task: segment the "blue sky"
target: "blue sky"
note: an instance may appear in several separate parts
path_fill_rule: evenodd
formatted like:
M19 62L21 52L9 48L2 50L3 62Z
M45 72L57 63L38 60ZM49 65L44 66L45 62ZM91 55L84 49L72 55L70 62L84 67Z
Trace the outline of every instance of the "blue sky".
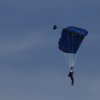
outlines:
M99 32L100 30L99 25L100 27L100 15L99 11L100 7L100 1L98 0L59 0L4 0L0 0L0 99L3 100L81 100L98 100L100 97L99 92L100 94L100 77L99 79L100 73L100 43L99 45L100 36ZM62 27L63 28L71 25L81 27L87 29L89 33L83 42L80 48L77 60L75 67L75 84L73 87L70 85L70 81L67 76L69 69L69 67L62 53L58 49L58 41L60 37ZM60 28L56 31L52 31L52 27L56 23Z

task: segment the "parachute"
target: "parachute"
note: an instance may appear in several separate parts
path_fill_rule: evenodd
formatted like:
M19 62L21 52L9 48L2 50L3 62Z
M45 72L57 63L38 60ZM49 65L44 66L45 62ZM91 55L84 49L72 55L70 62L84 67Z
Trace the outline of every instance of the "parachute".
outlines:
M58 43L59 49L60 50L62 51L67 59L67 61L70 67L73 67L75 64L78 50L81 44L85 37L88 33L88 31L84 29L73 26L68 26L70 27L63 28L62 33L61 31L61 36Z
M55 24L53 27L53 30L56 30L57 28L57 26Z

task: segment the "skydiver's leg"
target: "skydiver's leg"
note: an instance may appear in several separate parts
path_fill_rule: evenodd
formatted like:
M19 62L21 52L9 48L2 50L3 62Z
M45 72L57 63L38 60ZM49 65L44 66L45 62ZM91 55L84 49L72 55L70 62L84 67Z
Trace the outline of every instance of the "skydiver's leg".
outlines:
M74 85L74 78L72 76L71 80L71 84Z

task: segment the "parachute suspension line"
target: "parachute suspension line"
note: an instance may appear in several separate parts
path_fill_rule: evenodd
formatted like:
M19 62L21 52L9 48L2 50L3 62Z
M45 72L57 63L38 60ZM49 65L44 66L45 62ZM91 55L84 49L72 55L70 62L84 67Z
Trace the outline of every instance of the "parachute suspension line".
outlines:
M72 65L72 55L70 53L70 68Z
M65 54L67 53L63 53L64 56L67 61L67 62L69 66L70 67L74 67L74 66L76 62L77 56L79 54L75 53L77 54L69 53Z
M74 60L74 54L72 54L72 67L74 66L74 62L73 64Z
M73 65L73 54L71 55L72 59L71 68Z
M69 53L70 57L70 68L72 65L72 55L70 54Z
M69 62L69 67L73 66L72 65L72 56L71 55L73 54L69 53L68 52ZM71 42L69 37L67 38L68 40L68 46L70 49Z
M63 53L64 56L67 61L67 62L70 67L71 64L70 55L65 53Z
M75 64L77 56L77 54L67 53L68 54L64 53L63 54L64 56L69 66L69 67L73 67Z
M78 51L75 55L74 53L74 61L73 63L75 66L77 58L78 54Z
M73 43L72 47L71 45L72 53L63 53L65 58L66 59L69 66L70 67L74 67L74 66L76 62L77 56L77 52L76 55L74 52L73 54L74 46L74 42L76 41L72 40L72 45ZM68 42L68 47L70 48L71 41L70 40L71 39L67 38L69 41Z
M71 68L73 64L73 54L71 54Z
M72 58L72 62L71 67L74 67L74 51L73 53L74 47L74 40L72 38L72 56L71 54ZM74 36L74 34L71 35Z
M70 67L73 67L74 65L75 56L74 58L75 54L71 53L70 53Z

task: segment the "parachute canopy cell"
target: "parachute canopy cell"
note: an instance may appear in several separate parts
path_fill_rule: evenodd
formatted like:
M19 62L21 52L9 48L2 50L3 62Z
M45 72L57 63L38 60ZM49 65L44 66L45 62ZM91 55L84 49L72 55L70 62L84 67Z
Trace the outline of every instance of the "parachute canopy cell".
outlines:
M71 53L76 54L84 38L88 33L88 31L84 29L72 26L68 27L67 27L63 29L61 34L61 38L60 38L58 43L59 47L60 50L65 53Z

